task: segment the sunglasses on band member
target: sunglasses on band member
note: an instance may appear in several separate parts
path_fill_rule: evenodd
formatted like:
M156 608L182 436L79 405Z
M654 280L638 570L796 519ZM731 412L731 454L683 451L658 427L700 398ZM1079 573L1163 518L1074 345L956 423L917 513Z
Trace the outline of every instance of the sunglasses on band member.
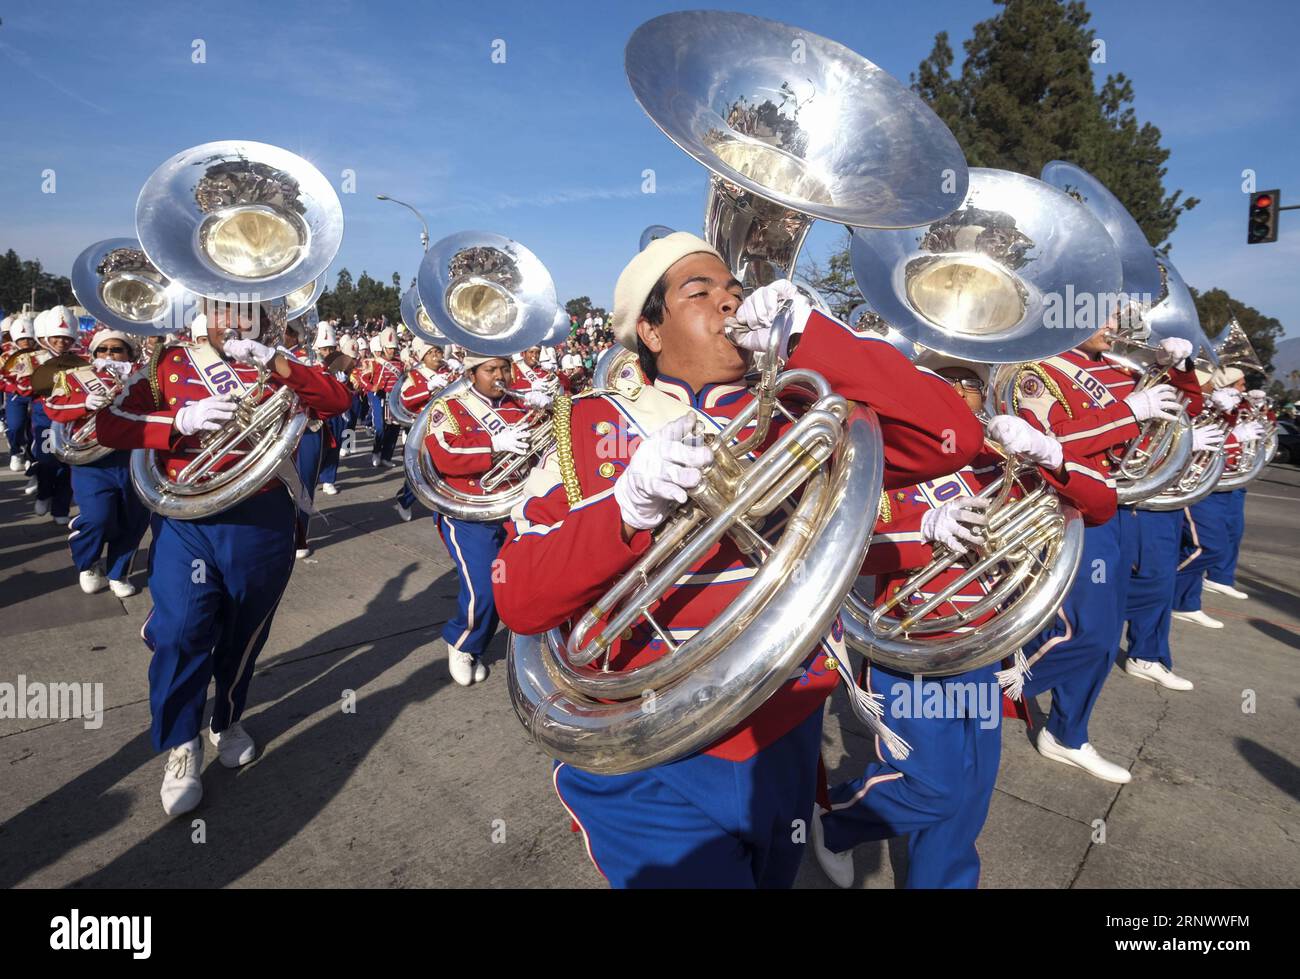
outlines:
M96 354L112 354L117 353L126 354L130 353L129 348L122 346L101 346L96 349Z
M985 389L985 385L983 381L978 378L971 377L953 378L949 377L944 379L951 384L958 385L963 389L968 391L982 393Z

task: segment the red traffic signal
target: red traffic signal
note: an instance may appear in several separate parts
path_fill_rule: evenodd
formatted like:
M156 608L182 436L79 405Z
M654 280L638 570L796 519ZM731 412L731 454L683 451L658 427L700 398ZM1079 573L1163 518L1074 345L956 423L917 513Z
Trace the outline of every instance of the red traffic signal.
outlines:
M1247 244L1272 242L1277 240L1279 190L1270 190L1251 194L1248 219Z

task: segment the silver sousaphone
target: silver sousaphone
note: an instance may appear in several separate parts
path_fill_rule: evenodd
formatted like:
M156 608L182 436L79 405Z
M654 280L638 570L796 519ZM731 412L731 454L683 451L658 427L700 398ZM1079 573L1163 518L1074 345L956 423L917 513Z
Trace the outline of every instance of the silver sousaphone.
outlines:
M164 276L205 299L205 307L215 309L224 304L267 345L277 345L290 312L308 310L323 287L323 276L341 244L344 217L337 195L325 176L307 161L279 147L251 141L233 140L203 144L174 155L151 175L137 200L136 225L143 252ZM158 514L181 519L195 519L223 511L256 493L267 479L289 466L308 419L292 389L272 383L270 371L262 368L254 385L239 398L234 417L220 429L201 438L199 453L174 474L161 471L154 450L138 449L132 453L131 478L143 502ZM222 460L233 454L237 461L218 471Z
M134 237L118 237L96 242L81 252L73 264L71 284L78 302L99 322L110 328L139 337L164 335L188 329L188 318L197 314L198 298L159 272ZM105 457L114 450L98 443L95 437L96 423L94 414L73 423L52 422L50 452L69 465L86 465ZM90 382L102 385L104 395L113 399L121 392L123 384L96 379Z
M1189 292L1172 266L1151 248L1144 232L1119 199L1101 181L1076 164L1058 160L1045 164L1041 178L1082 203L1102 222L1119 251L1124 275L1122 295L1117 299L1111 350L1102 356L1136 375L1135 392L1168 381L1168 369L1155 364L1158 342L1169 337L1182 337L1192 343L1194 356L1204 339ZM1184 410L1174 420L1150 419L1141 424L1139 434L1123 448L1109 452L1120 504L1135 504L1156 496L1176 482L1191 458L1190 420Z
M831 626L869 543L884 468L879 426L871 413L845 401L815 372L783 369L789 316L782 314L773 327L751 404L708 443L715 456L703 482L655 536L655 542L582 620L542 636L512 636L508 681L516 713L543 750L586 771L609 774L638 770L697 751L727 732L780 688ZM637 102L668 137L711 172L704 233L747 289L793 275L797 255L813 219L854 226L903 227L938 221L966 194L966 162L952 134L920 98L875 65L832 40L779 23L742 14L692 11L659 16L638 28L627 45L624 65ZM755 566L757 574L710 625L686 640L668 636L653 616L665 589L725 535ZM618 672L601 670L611 643L627 628L650 628L666 641L668 654L645 666ZM620 354L599 370L598 383L635 382L636 360ZM758 533L766 518L783 505L791 510L781 534L770 541ZM792 423L756 461L748 457L781 415ZM654 690L656 709L647 712L643 692ZM804 400L782 402L798 389Z
M505 358L540 343L556 329L561 312L551 276L537 256L520 243L495 233L470 231L453 234L429 247L417 276L418 301L447 341L461 345L472 353ZM445 482L425 445L437 413L447 410L446 404L471 388L467 377L453 382L430 400L416 417L404 450L404 463L409 484L422 503L437 512L460 520L493 521L504 519L524 493L523 477L552 443L547 413L530 412L525 421L531 433L531 450L524 459L527 466L507 453L494 456L491 469L477 480L484 493L468 495Z

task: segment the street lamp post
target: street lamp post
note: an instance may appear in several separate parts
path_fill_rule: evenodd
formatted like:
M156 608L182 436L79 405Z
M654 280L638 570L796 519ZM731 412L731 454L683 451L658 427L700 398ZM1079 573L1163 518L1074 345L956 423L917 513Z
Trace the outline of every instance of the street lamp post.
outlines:
M387 195L379 194L376 199L383 201L388 201L399 204L412 212L420 221L422 226L421 241L423 250L427 251L429 244L429 236L427 224L422 214L414 207L408 203L391 197Z

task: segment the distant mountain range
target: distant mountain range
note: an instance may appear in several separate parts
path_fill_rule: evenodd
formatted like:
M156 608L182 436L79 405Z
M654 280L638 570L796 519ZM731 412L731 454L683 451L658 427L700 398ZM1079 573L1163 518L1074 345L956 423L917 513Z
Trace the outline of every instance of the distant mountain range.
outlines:
M1277 344L1272 358L1274 369L1272 377L1288 387L1295 386L1288 375L1294 370L1300 370L1300 337L1283 340Z

